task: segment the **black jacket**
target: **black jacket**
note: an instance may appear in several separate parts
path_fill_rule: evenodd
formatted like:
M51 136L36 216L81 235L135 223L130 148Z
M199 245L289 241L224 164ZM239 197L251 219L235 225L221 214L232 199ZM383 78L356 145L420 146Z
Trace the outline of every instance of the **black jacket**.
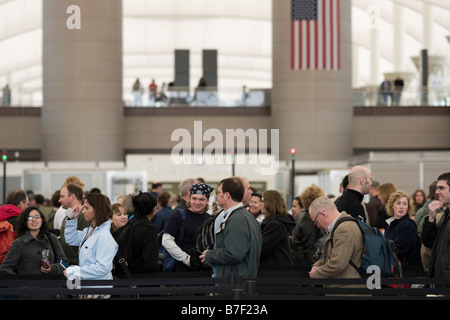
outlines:
M323 229L316 226L313 222L309 214L309 210L304 208L301 212L295 227L292 232L291 244L292 250L293 258L295 262L303 262L311 264L317 261L315 257L316 253L320 253L323 244L319 241L325 233Z
M366 221L365 211L362 202L364 195L357 191L352 189L347 189L342 195L342 196L335 200L335 204L340 212L344 211L352 216L357 219L361 217L363 221Z
M407 213L401 218L392 220L385 232L385 236L386 238L394 241L396 248L396 253L397 257L402 263L402 267L403 271L416 265L421 265L420 254L421 241L417 229L415 222L414 222Z
M123 256L127 259L129 272L134 275L157 272L159 270L158 261L159 252L158 247L158 231L155 225L145 217L137 217L135 216L128 221L127 224L117 230L113 234L113 236L119 246ZM125 273L120 264L117 263L117 255L114 262L114 267L113 274L121 278L124 273ZM133 232L128 233L128 229Z
M295 221L291 215L287 215L285 216L277 216L272 219L265 218L261 224L262 244L260 269L293 266L293 260L290 245L290 239L291 233L295 225Z
M450 226L449 222L450 216L450 210L446 209L442 218L436 223L436 220L432 223L428 221L428 217L425 218L423 226L422 237L422 244L429 248L433 248L428 272L428 276L437 278L442 277L450 277L450 258L449 230Z

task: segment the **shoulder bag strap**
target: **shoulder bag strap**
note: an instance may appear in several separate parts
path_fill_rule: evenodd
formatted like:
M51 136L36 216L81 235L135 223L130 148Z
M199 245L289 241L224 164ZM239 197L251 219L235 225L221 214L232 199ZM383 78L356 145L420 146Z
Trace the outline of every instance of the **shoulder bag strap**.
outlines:
M186 216L186 209L184 209L180 211L180 216L181 214L182 221L180 229L179 237L176 243L179 245L181 244L184 238L184 228Z

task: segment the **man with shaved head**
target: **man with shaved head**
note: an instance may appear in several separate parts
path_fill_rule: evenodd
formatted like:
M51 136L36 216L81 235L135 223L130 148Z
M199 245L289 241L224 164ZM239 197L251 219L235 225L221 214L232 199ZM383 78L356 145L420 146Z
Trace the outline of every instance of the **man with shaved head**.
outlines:
M366 221L366 216L364 207L362 203L365 194L368 194L372 183L372 178L371 173L369 169L363 166L355 166L349 171L348 176L349 183L347 188L344 192L341 197L338 198L335 203L339 212L345 211L352 216L356 218L361 220Z

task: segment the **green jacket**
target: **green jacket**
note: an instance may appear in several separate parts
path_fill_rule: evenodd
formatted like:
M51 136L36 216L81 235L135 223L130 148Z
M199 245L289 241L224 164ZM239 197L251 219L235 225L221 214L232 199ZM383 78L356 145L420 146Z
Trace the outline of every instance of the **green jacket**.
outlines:
M414 218L415 224L416 222L418 232L421 234L423 229L424 219L429 213L428 205L430 202L431 201L427 201L415 214Z
M260 258L262 243L262 239L260 225L256 220L245 208L241 206L232 211L216 233L216 249L208 251L205 257L205 262L209 264L217 266L217 278L227 277L229 273L235 273L238 277L250 279L251 278L256 278L260 263Z

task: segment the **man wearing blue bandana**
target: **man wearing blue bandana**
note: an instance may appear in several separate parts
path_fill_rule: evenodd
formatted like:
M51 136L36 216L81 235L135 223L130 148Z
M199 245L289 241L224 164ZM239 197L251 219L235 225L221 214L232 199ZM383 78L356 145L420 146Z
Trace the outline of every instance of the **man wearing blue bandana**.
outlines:
M177 212L173 212L166 225L162 239L162 244L172 257L176 260L175 271L182 272L190 271L190 250L194 245L195 236L197 228L201 226L210 216L207 211L209 206L209 198L213 189L211 186L201 183L197 183L190 186L190 196L187 204L187 208Z

